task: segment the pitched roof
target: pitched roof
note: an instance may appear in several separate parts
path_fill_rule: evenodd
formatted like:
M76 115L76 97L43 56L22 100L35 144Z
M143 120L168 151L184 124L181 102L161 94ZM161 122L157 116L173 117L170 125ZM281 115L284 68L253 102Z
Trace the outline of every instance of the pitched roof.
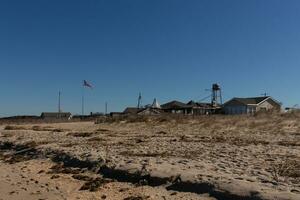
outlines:
M270 96L265 96L267 97L257 97L241 98L236 98L236 97L232 99L225 103L226 104L233 101L237 101L245 105L249 105L250 104L255 105L259 104L264 101L270 98Z
M265 100L269 98L269 96L265 96L267 97L259 97L243 98L235 98L236 100L244 104L258 104Z
M192 100L190 101L186 104L194 107L204 107L209 108L207 107L212 107L210 103L196 102Z
M172 101L170 102L169 102L160 106L162 107L160 108L165 109L180 109L191 108L192 106L186 104L178 101Z
M188 102L187 105L194 106L194 107L199 105L194 101L192 100Z

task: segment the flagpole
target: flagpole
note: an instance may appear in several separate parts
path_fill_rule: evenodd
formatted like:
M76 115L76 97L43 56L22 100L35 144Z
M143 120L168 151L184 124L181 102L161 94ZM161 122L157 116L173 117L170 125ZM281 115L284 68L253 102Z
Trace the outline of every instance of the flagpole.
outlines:
M83 117L85 113L84 112L84 91L85 87L88 87L92 89L93 88L91 84L90 84L85 80L83 80L82 89L82 115Z
M84 83L82 83L82 116L84 116Z
M61 118L61 91L59 91L58 102L58 108L59 118Z

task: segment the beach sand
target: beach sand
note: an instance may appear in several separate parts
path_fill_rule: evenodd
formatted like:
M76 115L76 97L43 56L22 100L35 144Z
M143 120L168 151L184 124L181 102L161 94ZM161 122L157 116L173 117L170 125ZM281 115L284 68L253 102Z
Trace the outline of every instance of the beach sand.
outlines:
M72 174L58 173L59 179L50 179L54 175L47 173L52 165L58 164L47 158L36 158L10 164L6 161L0 162L1 176L1 199L66 199L125 199L131 196L143 199L284 199L300 199L300 133L300 126L298 118L275 116L277 117L211 117L179 121L174 120L166 121L127 122L123 121L111 123L78 122L70 123L13 125L10 129L5 124L1 126L0 141L16 144L31 144L40 152L55 151L64 153L79 160L98 163L104 163L112 169L135 174L144 172L150 177L156 177L160 180L169 179L165 183L154 186L146 183L139 186L131 180L120 181L120 177L102 185L95 191L80 191L84 181L74 179ZM92 173L93 170L86 170L94 176L101 176L101 172ZM172 183L178 179L180 183ZM42 170L46 172L37 173Z

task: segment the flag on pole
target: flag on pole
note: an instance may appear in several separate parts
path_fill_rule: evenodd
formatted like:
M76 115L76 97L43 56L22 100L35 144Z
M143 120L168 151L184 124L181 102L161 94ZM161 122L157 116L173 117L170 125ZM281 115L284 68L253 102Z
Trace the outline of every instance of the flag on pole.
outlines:
M85 80L83 82L83 86L86 87L91 88L92 90L93 86Z

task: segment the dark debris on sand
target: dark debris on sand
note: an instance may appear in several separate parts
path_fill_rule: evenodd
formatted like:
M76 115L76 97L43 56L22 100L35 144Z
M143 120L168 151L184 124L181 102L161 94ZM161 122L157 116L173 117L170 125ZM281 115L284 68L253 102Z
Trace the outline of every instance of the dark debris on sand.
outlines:
M96 177L98 178L95 178L86 182L80 189L81 190L89 190L90 192L94 192L98 190L99 188L108 183L112 182L112 180L106 179L100 177Z

